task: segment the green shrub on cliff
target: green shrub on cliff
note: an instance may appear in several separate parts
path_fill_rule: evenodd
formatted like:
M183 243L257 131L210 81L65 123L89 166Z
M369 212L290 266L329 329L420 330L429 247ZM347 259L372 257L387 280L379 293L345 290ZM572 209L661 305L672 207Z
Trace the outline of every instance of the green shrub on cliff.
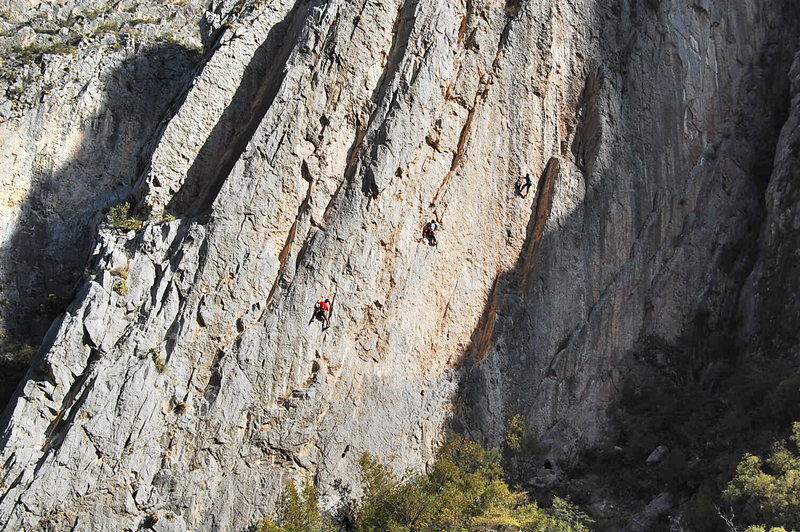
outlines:
M143 225L143 221L142 220L130 215L130 203L124 201L124 203L111 207L109 211L107 219L109 224L116 229L127 231L132 230L137 231L141 229Z

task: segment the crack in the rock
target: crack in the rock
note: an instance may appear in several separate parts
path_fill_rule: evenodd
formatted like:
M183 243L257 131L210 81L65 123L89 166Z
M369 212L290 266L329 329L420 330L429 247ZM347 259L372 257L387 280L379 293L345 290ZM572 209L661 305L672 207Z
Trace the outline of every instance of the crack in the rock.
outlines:
M307 163L304 159L301 164L301 175L308 184L306 191L305 197L298 207L296 212L295 219L288 233L286 240L278 257L279 267L268 296L266 300L265 307L260 316L254 322L258 322L271 304L276 291L283 279L287 264L296 236L298 226L304 214L308 212L310 208L311 194L313 189L314 181L308 167Z
M471 134L473 121L477 112L486 101L489 90L489 86L493 83L508 37L512 20L508 19L501 33L492 63L490 73L481 74L472 104L468 109L468 113L459 135L459 139L451 163L450 168L443 178L433 198L430 203L430 207L435 207L440 197L453 175L457 172L466 153L467 144Z
M525 250L520 267L522 276L522 285L521 292L526 301L528 297L528 284L530 275L535 265L544 232L551 213L555 183L560 170L560 159L556 157L551 157L546 166L537 186L536 192L537 196L535 207L534 223L531 229L531 233L528 239L528 244Z

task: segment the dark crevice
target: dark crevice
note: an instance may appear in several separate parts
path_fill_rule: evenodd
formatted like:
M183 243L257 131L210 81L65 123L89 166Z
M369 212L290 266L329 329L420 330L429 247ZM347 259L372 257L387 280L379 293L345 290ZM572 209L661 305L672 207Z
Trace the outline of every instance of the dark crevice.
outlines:
M178 298L178 306L179 310L176 314L174 319L167 330L165 337L164 349L165 351L165 360L169 361L175 348L177 347L178 340L180 336L179 332L184 322L182 310L186 307L186 299L180 292L180 291L173 287ZM164 296L165 300L169 294L169 290L166 290Z
M470 23L474 15L474 6L472 0L467 0L465 7L465 14L463 17L459 26L458 37L458 43L464 43L467 32L471 25Z
M394 78L398 71L401 61L405 54L414 25L416 18L416 10L419 0L405 0L398 9L392 32L393 38L392 42L390 46L386 65L370 98L373 104L377 106L382 98L388 86Z
M533 206L526 231L526 239L514 268L499 273L495 278L485 306L480 318L471 336L469 345L461 362L462 376L457 394L454 416L450 421L450 429L479 441L487 441L490 436L493 416L488 400L489 392L496 384L492 382L492 368L484 368L485 360L501 333L496 326L499 314L511 316L513 321L521 313L508 303L512 299L516 300L520 297L521 281L525 250L530 248L536 222L536 210Z
M100 350L96 349L91 349L89 356L87 359L85 367L81 375L77 377L64 397L61 403L59 412L63 413L70 409L73 402L79 391L82 389L89 378L94 367L95 362L100 359L102 354ZM47 435L51 432L56 421L54 420L46 431Z
M220 390L222 378L221 367L222 362L225 352L221 350L218 350L211 365L209 379L202 391L202 395L206 403L204 409L201 413L202 415L206 415L209 408L213 405Z
M316 239L319 232L315 232L304 239L303 245L299 251L295 260L295 268L297 269L303 261L310 248L312 247Z
M539 180L537 187L537 195L534 212L534 222L530 229L525 247L524 256L521 264L522 282L522 292L527 299L528 292L527 287L530 274L536 264L539 249L552 208L553 196L555 185L560 169L560 159L551 156Z
M478 92L473 103L468 112L467 117L462 127L456 149L452 159L450 169L443 178L433 198L430 203L431 207L436 205L440 195L444 190L453 175L458 168L465 154L467 141L471 132L472 124L478 105L478 100L480 95L484 94L479 86ZM481 85L484 83L481 80Z
M324 211L322 219L320 223L324 227L334 211L335 207L335 203L339 196L339 194L345 184L351 181L356 171L359 154L365 138L368 127L360 122L356 124L356 131L353 142L348 151L347 162L343 178L339 183L336 190L331 196L329 201Z
M597 156L600 145L602 120L598 102L600 89L602 81L602 73L599 67L591 72L586 78L578 107L578 122L571 149L572 155L576 165L588 179L594 172L594 162Z
M200 58L199 58L192 68L182 75L181 82L177 91L167 105L155 131L141 150L136 167L135 175L139 184L146 175L149 169L152 155L164 134L168 125L172 119L178 112L185 101L191 89L190 80L193 80L202 69L203 66L211 55L208 51ZM136 190L138 183L133 186L132 198L134 203L139 203L139 198ZM137 211L138 214L143 215L150 214Z
M57 417L53 420L45 433L45 442L42 450L43 452L34 469L33 476L35 477L40 469L44 464L51 453L58 449L66 436L68 428L73 424L81 407L85 402L91 392L96 377L88 380L88 369L70 390L69 394L73 394L82 388L81 394L74 403L67 407L62 407L62 410ZM69 408L69 415L66 419L63 416Z
M773 167L777 142L790 107L787 74L796 46L777 32L764 42L764 52L730 92L735 99L730 116L722 117L719 157L737 168L740 176L726 177L720 194L719 165L708 164L707 152L702 155L705 166L697 176L693 161L674 160L667 187L660 181L638 198L618 194L611 186L586 195L583 205L544 234L547 219L536 219L549 210L547 169L539 182L537 203L522 253L513 269L499 274L473 336L469 352L488 352L490 357L465 369L451 426L494 444L501 440L505 414L524 412L554 452L571 453L570 442L558 438L570 435L571 407L592 408L598 391L604 400L620 399L596 415L610 417L597 428L605 431L596 452L611 452L598 461L584 455L580 469L588 464L590 475L572 469L556 489L569 490L584 483L579 504L602 500L631 507L597 522L601 529L620 530L632 523L623 522L667 489L679 500L670 510L670 515L687 517L687 508L704 509L716 503L742 452L758 441L767 448L798 417L797 360L790 349L796 346L796 321L785 316L797 306L797 284L774 278L788 257L763 240L767 234L765 195L777 169ZM561 294L553 292L565 278L544 271L571 267L566 257L551 253L551 247L572 238L582 239L576 250L601 263L587 266L609 275L610 283L588 279L573 324L546 333L534 325L538 318L549 320ZM601 146L603 71L596 68L587 78L582 97L582 114L571 150L584 177L613 180L615 175L596 175L596 159ZM669 298L669 287L685 288L679 275L699 273L698 284L673 325L658 324L678 338L654 347L651 333L662 309L648 310L640 321L636 316L637 297ZM764 295L765 285L757 284L759 298L779 301L765 322L756 326L765 338L738 340L740 303L742 287L753 282L753 273L767 276L766 283L779 285L785 296ZM640 109L628 99L609 126L609 148L639 152L652 147L660 151L644 159L652 163L673 156L668 147L647 144L653 139L617 144L614 133L623 134L651 109ZM696 234L715 222L723 226L702 244L714 246L707 265L684 264L662 269L652 262L660 250L679 247L690 254L697 244ZM636 244L619 256L627 261L613 271L601 262L606 258L602 239L593 239L591 221L628 231ZM672 222L684 184L684 179L702 179L706 186L698 192L696 208L684 210L696 221L686 222L685 239L676 243L665 227ZM597 328L616 327L631 317L643 327L631 353L618 353L603 343L614 336ZM634 211L632 227L625 227L612 217L613 201ZM646 464L647 456L661 443L671 448L664 467ZM611 483L626 484L618 494L599 481L610 470L617 472ZM625 171L625 161L612 161L613 153L602 155L612 174ZM795 329L784 346L770 343L786 325ZM670 98L653 102L670 112L680 107ZM753 268L771 252L773 261L764 272ZM530 279L530 286L523 289L525 305L518 305L516 290ZM611 69L627 59L614 55L605 62ZM623 90L610 85L603 87L612 99ZM668 530L666 517L648 530ZM492 318L492 339L481 337ZM584 371L595 373L584 384ZM660 277L661 287L653 287L654 277ZM646 354L645 363L630 360ZM631 295L621 291L632 282ZM783 30L796 29L796 19ZM669 134L670 122L660 129ZM538 316L540 303L547 308ZM634 283L643 283L642 294Z
M464 361L464 365L468 370L483 361L488 354L494 334L494 327L497 316L501 296L500 287L504 280L503 275L498 275L494 280L486 306L471 339L468 354Z
M536 264L537 253L543 237L545 227L551 211L553 194L560 167L560 160L553 156L548 162L539 180L537 191L537 201L533 207L526 232L526 239L514 268L497 276L494 281L485 308L472 336L463 365L468 370L480 364L488 354L495 336L495 323L498 315L511 316L518 314L510 309L502 310L505 304L504 293L516 293L526 300L528 296L528 279ZM522 306L523 313L526 307Z
M358 13L355 17L353 27L350 36L351 41L358 27L363 15L364 10L365 10L369 0L365 0L362 5Z
M24 471L21 471L2 493L0 493L0 503L4 502L7 495L13 491L20 483L24 474ZM8 462L7 465L8 467Z
M289 231L283 247L278 257L279 267L265 304L268 309L271 305L272 301L278 287L282 285L287 264L293 246L295 241L299 223L304 214L308 212L310 208L310 202L313 185L313 178L308 168L306 161L301 162L301 175L308 184L305 197L298 207L295 219ZM300 261L301 257L297 257L296 263Z

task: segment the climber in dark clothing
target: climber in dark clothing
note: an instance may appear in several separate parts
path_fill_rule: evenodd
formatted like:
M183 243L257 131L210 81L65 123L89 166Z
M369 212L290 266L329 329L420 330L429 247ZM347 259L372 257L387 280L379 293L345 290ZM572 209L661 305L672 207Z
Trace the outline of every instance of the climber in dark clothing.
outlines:
M313 314L309 324L311 324L315 319L321 321L323 324L322 330L326 330L329 326L328 314L330 311L330 302L327 298L323 301L318 301L315 305Z
M529 174L527 174L523 177L520 177L515 184L515 193L522 198L526 197L532 185L532 183Z
M435 235L435 231L439 229L439 225L433 218L430 222L426 223L423 229L422 236L417 238L417 241L422 241L420 240L426 239L431 246L436 246L438 243Z

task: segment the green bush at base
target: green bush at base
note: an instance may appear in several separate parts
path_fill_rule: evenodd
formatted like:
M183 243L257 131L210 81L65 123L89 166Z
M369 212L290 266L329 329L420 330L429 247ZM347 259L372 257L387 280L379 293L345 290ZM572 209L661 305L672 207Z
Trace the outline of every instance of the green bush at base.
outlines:
M567 500L556 498L551 509L540 508L526 493L512 490L505 481L499 452L486 450L478 444L453 435L443 444L429 473L407 475L405 479L398 478L388 467L366 453L360 460L363 498L345 508L342 513L355 532L480 532L484 531L569 532L588 532L591 520ZM280 499L273 520L263 520L257 532L326 532L339 529L320 513L317 494L312 485L307 483L300 494L293 484L289 484Z

